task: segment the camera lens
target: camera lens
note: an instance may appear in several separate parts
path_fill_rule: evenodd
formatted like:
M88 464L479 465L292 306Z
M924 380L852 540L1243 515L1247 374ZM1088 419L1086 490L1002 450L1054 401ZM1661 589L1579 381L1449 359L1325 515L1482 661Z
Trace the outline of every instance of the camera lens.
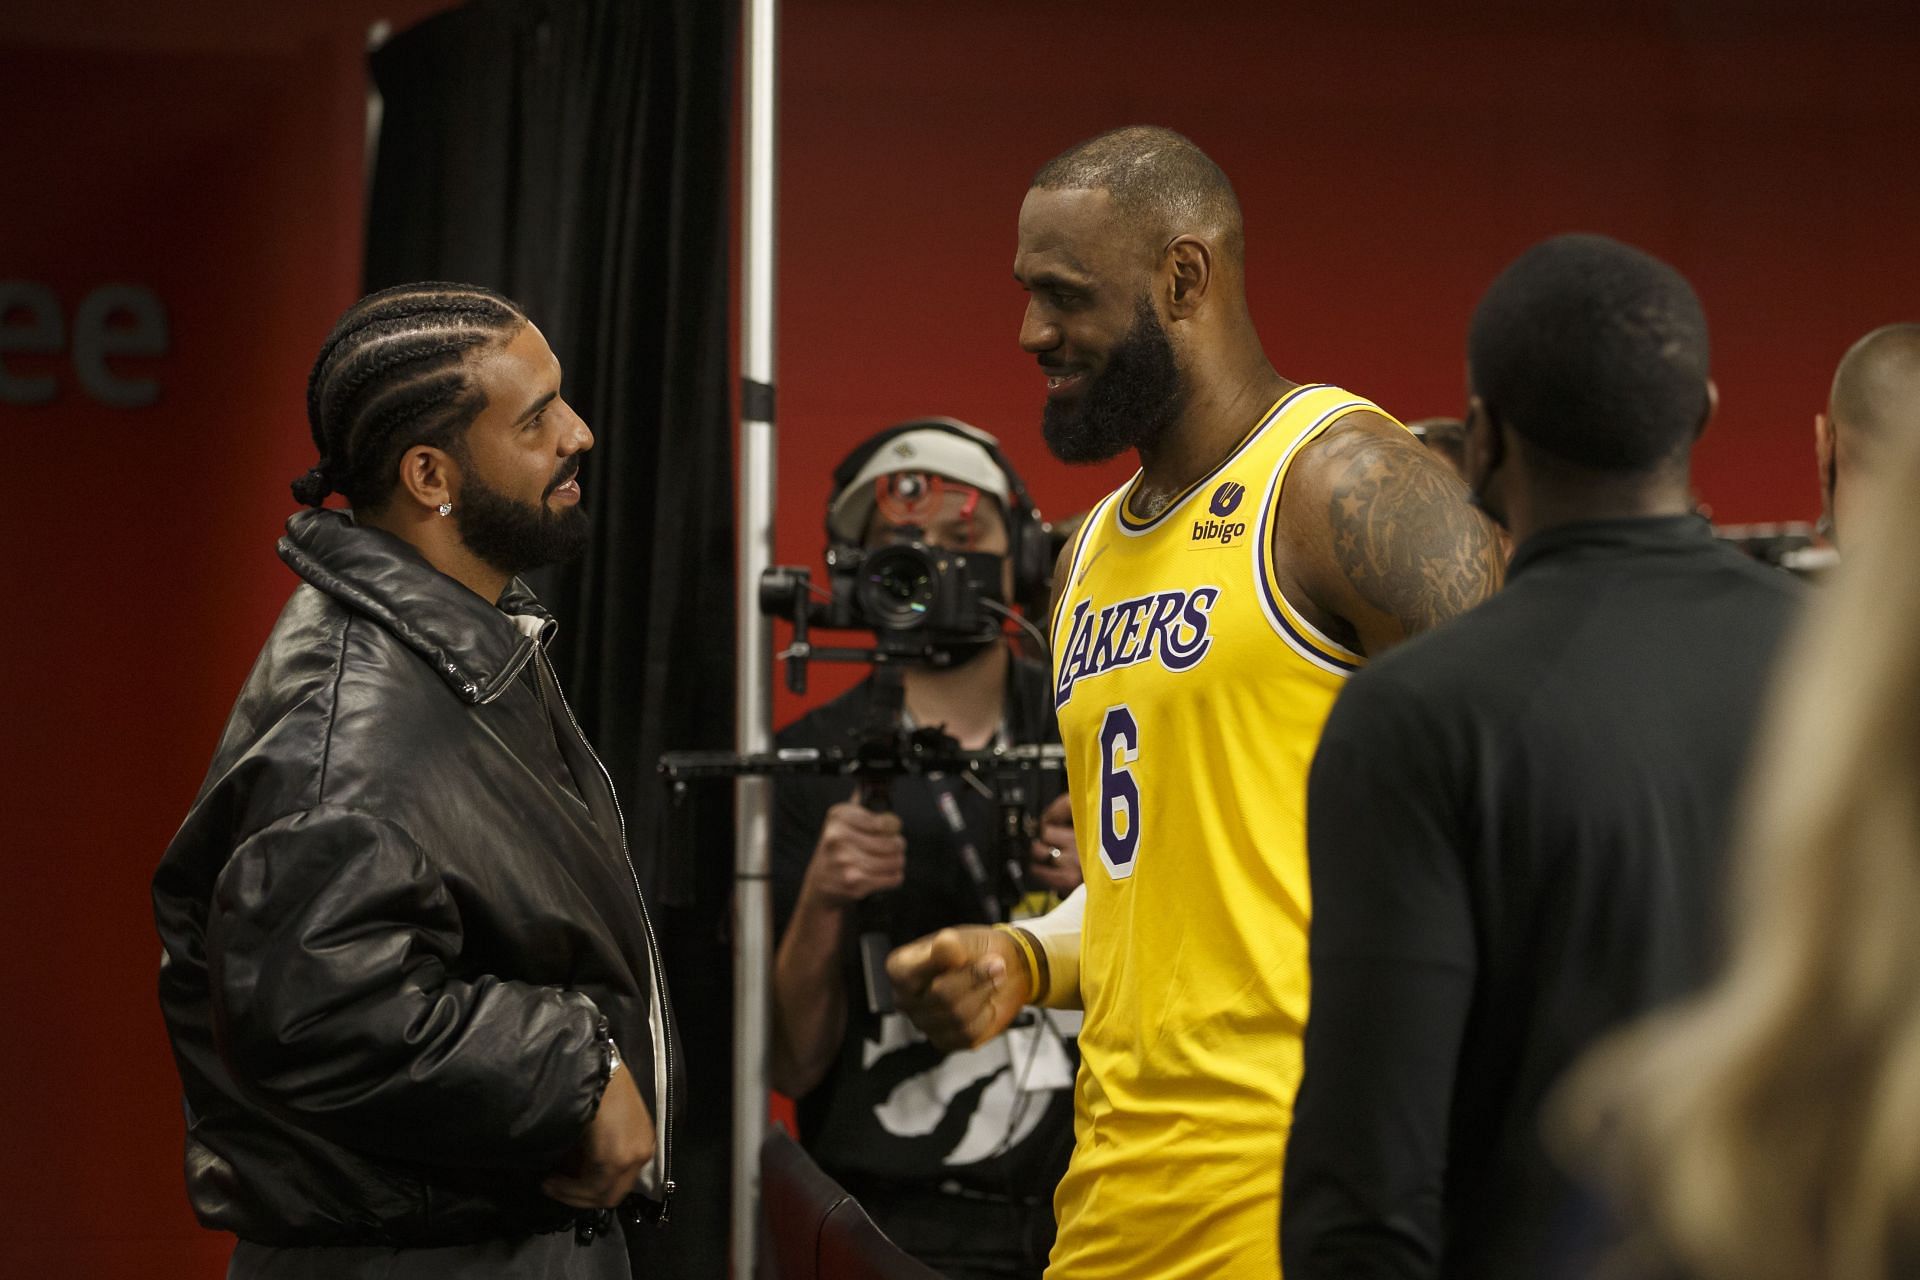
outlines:
M911 545L897 545L880 549L868 557L859 593L862 610L873 625L886 630L903 631L923 626L934 603L937 587L937 567L924 548Z

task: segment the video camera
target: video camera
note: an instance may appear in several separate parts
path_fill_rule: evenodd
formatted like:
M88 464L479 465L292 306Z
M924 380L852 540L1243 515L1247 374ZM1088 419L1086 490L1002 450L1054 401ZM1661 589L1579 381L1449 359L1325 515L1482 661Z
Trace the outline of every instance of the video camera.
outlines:
M913 539L873 547L835 546L827 551L828 588L818 600L810 571L804 566L778 566L764 571L758 592L762 613L788 620L793 626L793 643L779 655L786 663L789 688L805 693L807 664L813 660L861 662L879 665L916 664L940 668L959 664L1000 638L1003 623L1013 615L1000 595L1004 558L991 553L950 551ZM811 640L814 629L871 632L874 644L860 647L816 647Z
M1002 600L1003 557L988 553L952 551L929 545L908 528L904 539L870 548L836 545L828 551L828 588L818 600L810 571L802 566L777 566L762 573L758 596L761 612L792 623L793 640L780 654L791 690L804 694L811 661L868 663L875 669L868 724L841 748L778 751L745 757L722 752L674 752L663 757L659 769L679 799L694 780L805 773L857 779L862 802L875 809L889 809L892 780L912 774L965 777L994 799L998 815L996 848L984 856L967 846L961 856L991 915L1003 909L1002 879L1015 884L1042 805L1064 787L1064 753L1058 745L1005 745L969 752L937 726L908 727L902 714L905 665L954 666L1000 639L1004 621L1017 618ZM892 1012L892 1000L883 965L889 946L883 897L864 902L857 948L871 1016ZM811 639L814 629L870 632L871 646L817 647Z
M873 667L863 724L842 743L818 749L784 750L745 756L716 752L675 752L663 757L659 768L679 798L698 779L794 774L854 778L862 805L888 810L893 780L910 775L961 781L992 800L998 814L992 838L979 850L956 828L956 855L977 889L987 919L1001 919L1024 888L1022 870L1041 808L1064 788L1064 754L1058 744L999 744L984 750L966 750L940 726L913 726L903 710L906 668L954 668L1002 640L1005 624L1014 623L1045 648L1044 636L1009 606L1008 591L1030 609L1042 608L1058 543L991 436L951 419L916 419L884 430L855 449L835 470L828 518L827 583L822 590L805 566L766 569L757 587L760 611L791 623L792 642L779 653L791 691L804 694L812 661L859 663ZM857 948L872 1016L892 1010L884 962L889 945L890 894L877 894L862 901ZM975 550L971 524L982 501L995 503L1006 524L1006 554ZM871 644L816 646L814 631L867 632Z
M934 642L966 643L997 634L1006 611L999 594L1003 557L989 553L945 551L915 540L870 548L832 548L827 557L832 599L814 624L869 629L884 639L915 636Z

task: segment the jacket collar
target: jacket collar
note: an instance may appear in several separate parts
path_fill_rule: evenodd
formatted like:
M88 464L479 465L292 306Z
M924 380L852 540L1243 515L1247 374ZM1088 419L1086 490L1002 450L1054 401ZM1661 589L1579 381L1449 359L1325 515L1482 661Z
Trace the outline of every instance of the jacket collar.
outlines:
M511 579L497 607L431 566L415 548L384 531L357 525L349 513L328 509L306 509L290 517L277 549L281 558L306 582L377 623L427 660L461 699L478 704L492 700L517 676L537 646L548 642L558 626L520 579ZM532 615L542 620L539 637L525 636L509 615Z

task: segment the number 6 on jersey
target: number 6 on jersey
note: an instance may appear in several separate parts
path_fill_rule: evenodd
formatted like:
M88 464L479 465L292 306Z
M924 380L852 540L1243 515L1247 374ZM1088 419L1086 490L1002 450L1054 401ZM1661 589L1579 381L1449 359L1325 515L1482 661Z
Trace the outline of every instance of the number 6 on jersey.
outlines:
M1140 818L1140 792L1129 767L1139 759L1139 732L1137 723L1125 703L1107 709L1098 739L1102 753L1100 811L1100 849L1102 860L1114 880L1131 876L1138 845Z

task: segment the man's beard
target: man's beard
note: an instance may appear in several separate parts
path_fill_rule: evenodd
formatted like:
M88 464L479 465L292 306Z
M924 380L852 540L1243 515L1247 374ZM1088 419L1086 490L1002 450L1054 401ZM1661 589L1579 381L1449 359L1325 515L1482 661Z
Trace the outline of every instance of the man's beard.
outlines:
M1148 297L1139 298L1133 324L1108 356L1105 366L1076 401L1048 401L1043 410L1043 436L1051 452L1062 461L1074 464L1104 462L1130 449L1149 449L1165 436L1184 411L1186 396L1172 344Z
M577 460L570 467L564 463L538 504L522 503L484 483L469 464L463 468L466 479L453 513L461 539L470 551L496 570L509 574L519 574L543 567L570 562L584 553L592 530L586 509L577 504L556 510L548 506L545 498L579 471Z

